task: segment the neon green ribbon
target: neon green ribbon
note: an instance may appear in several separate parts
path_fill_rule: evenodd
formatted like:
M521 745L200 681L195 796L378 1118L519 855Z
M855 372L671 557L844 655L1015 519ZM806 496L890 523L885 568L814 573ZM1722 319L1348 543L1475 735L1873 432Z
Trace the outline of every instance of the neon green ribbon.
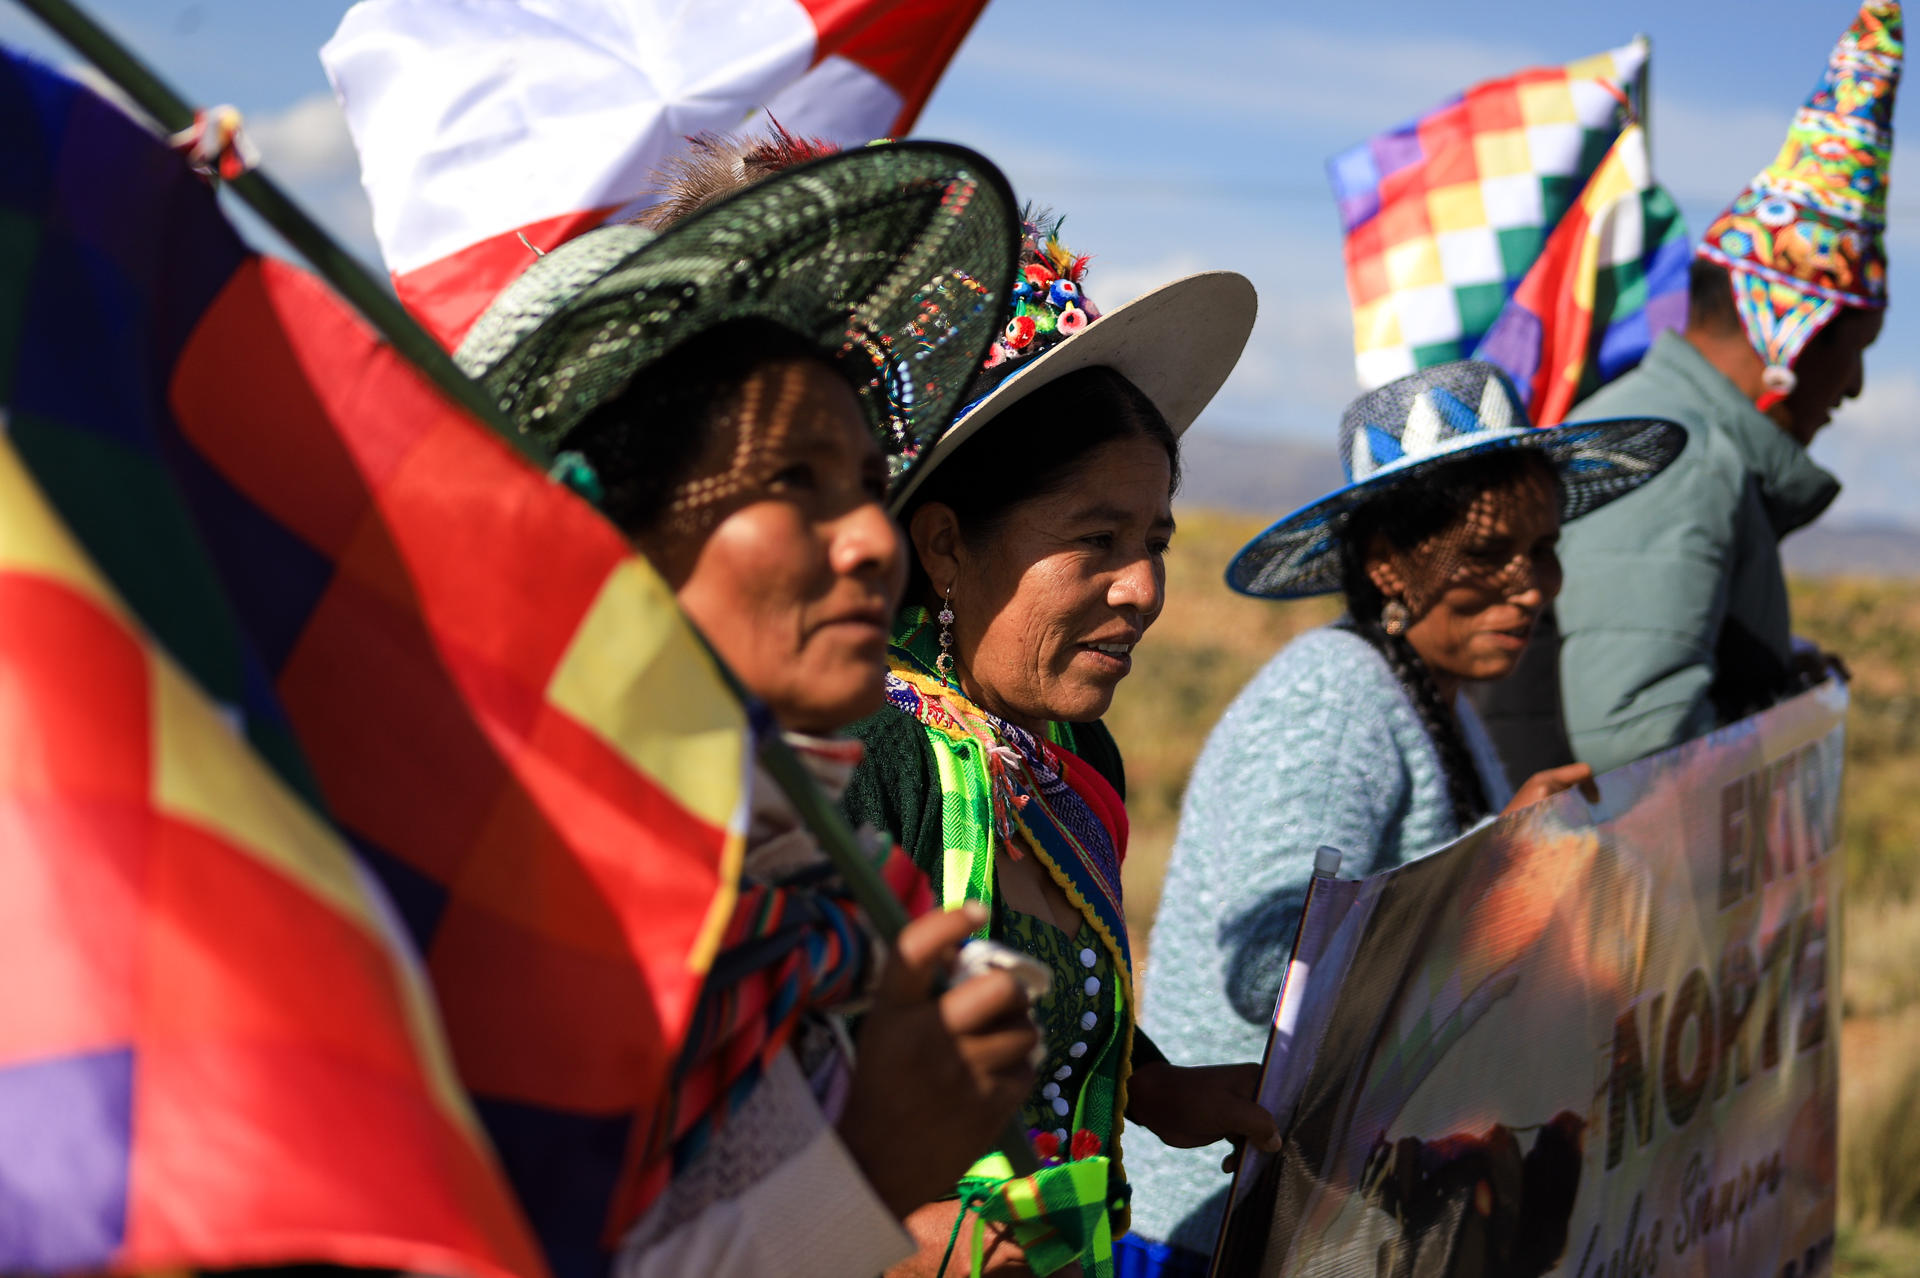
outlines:
M943 1274L970 1212L974 1217L970 1246L972 1278L980 1278L984 1264L986 1224L1006 1224L1025 1253L1026 1264L1042 1278L1078 1261L1086 1278L1113 1278L1114 1264L1108 1184L1111 1171L1108 1158L1100 1155L1048 1167L1033 1176L1016 1177L1002 1155L992 1154L975 1165L959 1183L960 1209L938 1272Z

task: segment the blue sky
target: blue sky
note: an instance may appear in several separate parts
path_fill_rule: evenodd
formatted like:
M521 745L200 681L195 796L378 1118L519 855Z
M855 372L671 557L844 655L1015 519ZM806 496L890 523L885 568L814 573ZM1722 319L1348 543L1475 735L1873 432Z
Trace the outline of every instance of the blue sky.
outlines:
M1613 48L1642 31L1653 39L1651 130L1656 174L1676 196L1696 234L1768 159L1857 5L1845 0L1620 0L1593 6L1523 0L1376 0L1368 5L1118 0L992 1L924 115L918 133L971 144L1002 163L1020 192L1067 215L1067 242L1095 256L1088 293L1106 308L1187 271L1222 266L1249 274L1261 293L1261 319L1242 365L1197 429L1331 442L1340 408L1355 392L1338 223L1322 169L1330 153L1416 114L1478 79ZM271 170L357 251L376 257L351 149L315 54L348 6L337 0L91 0L90 9L139 50L190 100L232 102L246 112ZM1920 110L1913 84L1898 105L1889 240L1893 305L1883 337L1868 357L1869 388L1814 445L1847 486L1831 520L1890 520L1920 526L1920 329ZM0 39L70 65L70 56L19 9L0 5Z

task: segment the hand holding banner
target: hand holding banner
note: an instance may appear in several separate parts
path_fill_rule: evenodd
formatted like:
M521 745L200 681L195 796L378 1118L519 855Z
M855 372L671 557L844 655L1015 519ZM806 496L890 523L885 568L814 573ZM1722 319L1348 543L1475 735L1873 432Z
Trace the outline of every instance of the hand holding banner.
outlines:
M1839 880L1829 859L1837 846L1845 687L1831 682L1761 715L1602 777L1603 804L1591 808L1573 792L1481 828L1433 855L1309 902L1302 934L1331 906L1335 924L1304 991L1283 989L1281 1006L1294 1005L1289 1052L1273 1054L1262 1097L1288 1104L1285 1150L1242 1167L1216 1256L1215 1273L1314 1274L1379 1263L1380 1272L1489 1275L1806 1274L1825 1261L1833 1242L1838 1075Z

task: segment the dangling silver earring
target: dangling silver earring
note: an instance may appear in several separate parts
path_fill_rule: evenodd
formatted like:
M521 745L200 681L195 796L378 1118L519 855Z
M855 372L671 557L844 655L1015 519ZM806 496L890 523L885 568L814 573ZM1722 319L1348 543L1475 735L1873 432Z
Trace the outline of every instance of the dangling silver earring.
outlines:
M1411 621L1411 613L1407 606L1398 599L1391 599L1386 602L1381 611L1381 623L1384 630L1388 635L1399 636L1405 632Z
M943 679L950 679L954 668L954 659L951 653L953 638L951 628L955 618L951 607L950 590L943 595L943 606L936 618L940 627L938 639L941 650L935 662L937 671Z

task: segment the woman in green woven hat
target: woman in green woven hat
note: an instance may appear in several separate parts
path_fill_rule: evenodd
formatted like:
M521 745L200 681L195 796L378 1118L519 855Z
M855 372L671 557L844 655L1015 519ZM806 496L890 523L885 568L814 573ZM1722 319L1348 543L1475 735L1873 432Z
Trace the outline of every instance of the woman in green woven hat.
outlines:
M689 615L826 786L844 784L860 748L827 735L880 704L886 627L904 581L903 543L881 504L890 477L943 428L996 329L1017 250L1017 226L1003 178L981 157L954 147L902 143L808 163L684 218L663 233L631 225L593 231L544 256L495 302L456 354L522 427L560 455L556 474L598 503L657 567ZM666 1107L634 1166L620 1140L608 1148L607 1203L526 1204L622 1239L613 1267L622 1275L874 1274L914 1250L900 1222L988 1148L1032 1080L1035 1037L1025 992L1004 971L972 978L937 996L937 981L976 920L960 914L923 913L886 957L791 808L762 777L755 786L736 946L717 957ZM828 1012L863 1001L867 1010L854 1069ZM889 881L907 896L924 881L901 861Z

